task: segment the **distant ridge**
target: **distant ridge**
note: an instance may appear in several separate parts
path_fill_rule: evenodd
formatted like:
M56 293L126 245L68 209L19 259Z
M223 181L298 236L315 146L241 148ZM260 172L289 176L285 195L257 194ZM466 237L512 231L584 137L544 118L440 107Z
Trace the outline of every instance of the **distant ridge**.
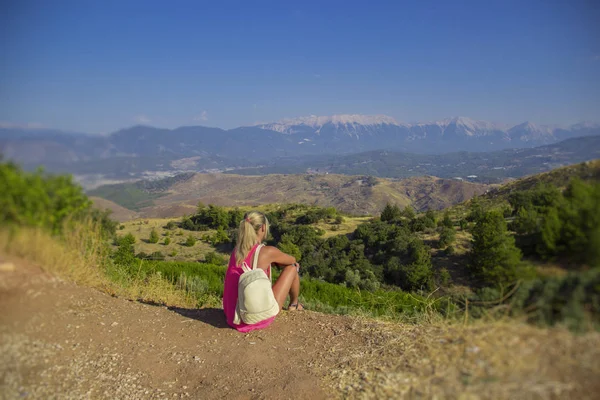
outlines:
M187 126L174 129L165 129L139 125L118 131L106 136L97 136L38 129L28 129L12 127L0 128L0 151L5 158L15 160L30 169L42 164L50 171L84 174L103 174L121 178L135 176L147 171L166 172L177 170L181 164L193 165L195 171L218 170L222 171L261 165L275 158L332 155L337 156L384 149L403 153L434 154L464 151L476 152L495 151L510 148L527 148L554 143L568 138L600 135L600 125L590 123L579 123L567 128L540 126L527 122L511 127L463 117L455 117L429 123L404 124L384 115L343 114L330 116L313 116L287 119L272 123L226 130L199 126Z

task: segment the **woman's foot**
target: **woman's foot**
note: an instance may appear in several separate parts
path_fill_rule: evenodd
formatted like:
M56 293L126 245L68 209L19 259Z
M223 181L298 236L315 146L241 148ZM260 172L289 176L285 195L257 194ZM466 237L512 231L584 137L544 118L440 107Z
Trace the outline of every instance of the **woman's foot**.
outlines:
M304 306L301 303L297 302L298 303L290 304L289 305L287 309L289 311L300 311L304 310Z

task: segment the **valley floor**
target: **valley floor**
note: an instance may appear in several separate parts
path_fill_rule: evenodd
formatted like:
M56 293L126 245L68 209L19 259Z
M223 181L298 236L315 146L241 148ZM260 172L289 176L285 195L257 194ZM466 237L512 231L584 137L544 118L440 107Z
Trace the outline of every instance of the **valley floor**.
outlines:
M11 259L15 268L0 268L0 399L90 398L95 399L222 398L306 398L315 399L337 397L377 398L592 398L600 392L600 333L574 335L562 329L540 329L518 323L471 324L465 327L440 323L405 325L309 312L283 312L269 329L248 334L237 333L225 325L220 309L174 309L115 298L96 290L65 282L22 260Z

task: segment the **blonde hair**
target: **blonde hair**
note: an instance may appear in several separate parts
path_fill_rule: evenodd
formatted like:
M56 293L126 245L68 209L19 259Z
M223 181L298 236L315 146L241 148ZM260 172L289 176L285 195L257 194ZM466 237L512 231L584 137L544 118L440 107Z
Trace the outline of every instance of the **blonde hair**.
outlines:
M239 226L236 246L235 251L236 264L240 265L247 256L252 248L258 241L258 232L264 224L265 228L265 233L264 240L269 236L269 223L265 215L261 212L256 211L252 211L244 214L244 219L240 222Z

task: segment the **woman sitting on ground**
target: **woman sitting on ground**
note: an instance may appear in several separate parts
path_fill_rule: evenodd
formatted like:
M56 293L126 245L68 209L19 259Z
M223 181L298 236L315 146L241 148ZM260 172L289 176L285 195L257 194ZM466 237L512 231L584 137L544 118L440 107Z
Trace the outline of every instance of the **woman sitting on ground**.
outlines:
M238 325L234 323L235 314L238 297L238 282L243 271L242 264L252 265L254 253L259 245L268 237L269 229L269 224L265 215L261 212L253 211L246 214L240 223L236 247L231 255L225 279L223 298L223 307L227 322L231 326L241 332L247 332L252 330L265 328L271 324L275 317L268 318L255 324L249 325L242 322ZM300 285L298 272L300 267L295 258L272 246L263 246L259 253L257 267L263 270L271 279L271 263L282 268L281 274L272 287L274 296L281 310L288 295L291 297L287 310L302 310L303 306L299 302Z

